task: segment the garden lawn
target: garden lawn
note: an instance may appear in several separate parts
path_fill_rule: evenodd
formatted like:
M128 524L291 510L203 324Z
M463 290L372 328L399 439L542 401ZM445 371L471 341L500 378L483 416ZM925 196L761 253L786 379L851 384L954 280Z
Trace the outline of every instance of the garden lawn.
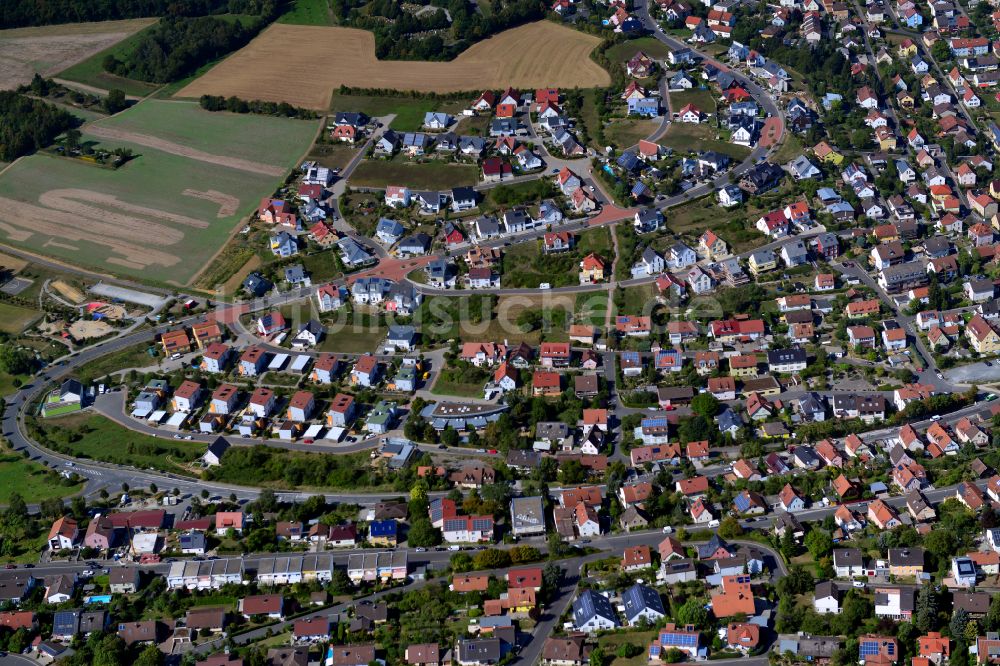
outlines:
M373 328L361 327L365 330L353 330L353 326L346 326L342 330L328 333L318 345L318 350L324 352L361 353L374 351L376 347L385 337L388 332L387 327L381 326Z
M505 249L502 261L503 273L501 282L504 287L533 288L546 281L553 288L578 284L579 261L592 251L611 263L611 243L608 228L602 228L577 235L575 248L569 252L547 255L542 252L540 240L516 245Z
M302 256L300 262L313 283L326 282L341 276L341 273L335 260L335 256L332 249Z
M627 62L637 53L641 51L655 60L665 60L671 49L654 37L641 37L641 38L624 41L608 49L605 54L611 62Z
M713 196L707 196L665 211L665 219L668 228L692 243L707 229L711 229L729 244L731 250L737 254L765 244L768 238L752 227L750 220L756 220L762 212L751 208L742 207L732 211L727 211L718 205ZM654 241L654 246L662 252L674 241L668 236L663 236Z
M149 468L172 473L191 474L178 463L190 463L204 453L205 445L200 442L164 439L135 432L103 416L90 413L78 413L71 415L46 419L40 419L36 422L48 446L60 452L77 457L133 466L140 469Z
M343 169L357 153L358 148L352 145L339 143L338 144L318 143L313 146L308 155L307 159L316 162L320 165L333 169Z
M465 372L456 367L445 367L439 374L431 390L433 394L450 396L479 398L483 396L483 387L490 379L489 373L471 365Z
M654 284L644 284L630 287L623 290L623 297L620 311L616 314L629 315L650 315L656 303L656 289Z
M751 152L749 148L733 144L716 138L717 134L716 130L708 122L700 124L673 122L658 143L682 153L693 153L710 150L729 155L735 160L741 161L747 157Z
M655 119L624 118L626 119L616 119L605 128L605 135L608 141L622 148L627 148L638 144L640 139L645 139L653 134L660 125L660 119Z
M81 483L72 484L56 472L13 453L2 453L0 457L0 504L4 505L8 504L12 495L17 492L28 504L36 504L46 499L66 497L79 491Z
M472 100L462 100L448 101L420 98L365 95L345 95L335 91L331 97L330 110L336 112L341 111L362 112L371 117L380 117L392 114L396 117L390 122L390 127L398 131L415 131L421 128L425 114L429 112L446 112L455 115Z
M784 164L803 154L803 147L801 139L795 134L787 130L783 134L782 144L774 154L772 160L775 164Z
M543 291L536 295L512 295L504 296L499 299L495 310L496 314L485 335L475 339L484 340L506 340L511 344L517 344L521 342L536 345L541 341L564 342L568 340L568 326L573 315L576 300L573 296L548 293ZM538 315L530 329L520 325L519 321L525 312Z
M40 317L41 313L36 310L7 303L0 302L0 331L13 335L19 334L32 323Z
M577 323L587 324L600 327L605 326L608 303L608 293L602 290L598 291L584 292L577 295L574 310L574 318Z
M447 163L436 161L420 164L403 162L397 159L392 161L378 160L368 160L361 162L351 175L350 181L352 186L383 188L389 185L401 185L416 189L445 190L461 186L473 186L478 182L479 170L477 166Z
M694 88L690 90L669 92L670 102L672 110L675 113L688 104L692 104L704 113L714 114L717 109L715 98L710 90Z
M655 629L651 631L619 633L604 635L598 640L598 645L603 648L606 654L614 657L608 666L644 666L647 662L647 647L656 638L658 633ZM637 655L628 659L614 656L619 646L626 643L636 645L643 649Z

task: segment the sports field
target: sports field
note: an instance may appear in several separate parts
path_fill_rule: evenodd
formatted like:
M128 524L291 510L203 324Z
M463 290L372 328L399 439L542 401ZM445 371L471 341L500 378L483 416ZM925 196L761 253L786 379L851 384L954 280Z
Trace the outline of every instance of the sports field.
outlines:
M310 146L318 128L318 121L303 121L202 111L196 104L149 99L120 114L83 127L84 140L94 140L109 148L130 148L139 156L117 170L99 168L80 161L45 155L25 157L0 174L0 241L76 264L161 283L186 285L224 244L239 220L254 210L262 197L269 195Z
M610 76L588 56L599 43L599 38L547 21L539 21L506 31L474 45L451 62L380 61L375 58L374 37L370 32L349 28L276 24L269 27L248 45L178 92L178 97L197 97L207 94L285 102L304 107L326 110L334 89L342 85L357 87L441 92L476 91L486 88L583 87L604 86L610 83Z
M8 303L0 303L0 331L14 335L18 335L33 322L41 317L42 313L36 310L15 305Z
M35 72L44 76L51 76L104 50L110 48L130 35L153 23L157 19L135 19L130 20L89 23L78 23L4 30L0 31L0 89L12 88L30 81Z

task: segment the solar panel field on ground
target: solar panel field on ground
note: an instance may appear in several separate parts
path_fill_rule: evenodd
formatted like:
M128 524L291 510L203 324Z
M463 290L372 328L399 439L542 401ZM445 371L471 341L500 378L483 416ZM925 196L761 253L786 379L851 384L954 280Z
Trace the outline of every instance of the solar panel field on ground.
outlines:
M107 148L130 148L138 157L115 171L78 160L39 154L19 160L0 175L0 241L74 264L156 282L186 285L224 244L238 222L254 209L261 198L269 195L307 151L318 130L318 122L203 111L194 103L149 99L115 116L90 123L82 128L84 141L94 141Z

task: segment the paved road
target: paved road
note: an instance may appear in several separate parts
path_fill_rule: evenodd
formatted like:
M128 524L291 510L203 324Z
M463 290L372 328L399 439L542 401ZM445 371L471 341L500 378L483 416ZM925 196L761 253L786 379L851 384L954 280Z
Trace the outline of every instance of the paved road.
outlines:
M918 382L933 385L937 391L944 393L955 392L961 390L946 379L938 375L937 365L932 354L926 347L918 334L914 317L897 307L895 300L883 290L867 270L856 261L847 266L843 263L836 263L831 266L842 274L859 280L875 292L878 297L891 309L895 316L886 319L895 319L903 328L914 345L923 362L924 370L918 374Z

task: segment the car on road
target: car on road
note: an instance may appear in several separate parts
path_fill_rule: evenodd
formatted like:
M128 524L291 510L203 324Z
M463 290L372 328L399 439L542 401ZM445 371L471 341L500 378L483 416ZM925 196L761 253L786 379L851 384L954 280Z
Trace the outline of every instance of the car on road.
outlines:
M931 418L932 421L936 422L940 420L941 418L941 416L936 414L931 417Z
M493 455L497 455L498 451L495 449L489 449L487 452L488 454Z
M446 444L442 444L444 443L438 445L438 449L443 449L441 450L447 449L447 448Z
M557 167L551 170L551 173L559 173L560 171L561 170Z
M422 547L418 547L414 549L416 553L417 552L425 552L426 550L426 548Z
M992 367L992 363L990 361L986 360L985 362L984 360L984 365L988 367Z
M303 442L305 444L313 444L314 442L315 441L311 438L306 438L308 439L304 439Z
M182 435L178 434L176 434L172 437L176 440L178 440L182 439Z
M861 581L855 581L852 583L853 587L863 589L867 586L866 585L865 583Z
M10 569L16 569L18 565L14 564L6 564L4 568L9 570Z
M193 440L193 436L191 435L187 435L183 437L185 438L184 439L188 441Z

